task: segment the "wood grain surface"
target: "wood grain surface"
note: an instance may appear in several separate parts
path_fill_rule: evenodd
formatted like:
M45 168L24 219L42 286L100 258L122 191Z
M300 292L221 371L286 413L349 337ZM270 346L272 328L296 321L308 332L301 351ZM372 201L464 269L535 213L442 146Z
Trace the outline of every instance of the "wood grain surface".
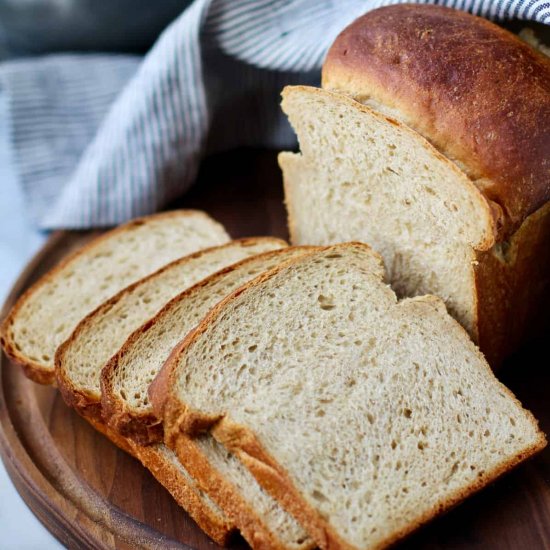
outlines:
M44 524L62 543L71 548L180 548L213 549L217 546L206 538L168 494L138 462L119 450L65 405L57 391L52 388L40 386L26 379L19 368L2 355L0 359L0 451L8 472L25 501ZM400 545L400 549L499 549L550 549L550 453L548 449L530 461L422 530ZM203 208L224 224L233 237L260 235L287 236L280 178L273 153L243 151L216 157L205 163L197 185L176 207ZM546 433L550 432L550 372L546 340L538 339L508 361L498 376L511 388L526 407L532 410ZM92 237L93 232L59 232L54 234L20 277L4 307L2 317L22 291L70 251ZM236 538L232 547L244 547L243 540Z

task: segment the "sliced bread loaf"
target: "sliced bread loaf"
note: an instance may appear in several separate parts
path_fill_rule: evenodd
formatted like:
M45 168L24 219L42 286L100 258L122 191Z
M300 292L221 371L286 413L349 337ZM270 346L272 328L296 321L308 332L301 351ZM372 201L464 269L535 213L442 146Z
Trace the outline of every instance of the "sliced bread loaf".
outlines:
M149 322L133 333L118 353L109 362L102 372L102 399L104 414L112 427L142 443L162 440L162 428L146 397L147 388L176 344L191 330L214 305L228 294L259 274L292 258L312 251L310 247L296 247L269 252L242 261L218 272L173 299ZM293 517L288 514L264 491L241 463L210 437L205 437L201 442L189 442L186 448L180 447L178 454L186 468L227 514L253 548L292 549L308 549L314 544Z
M266 253L247 259L219 271L173 298L148 322L142 325L129 336L122 347L109 346L109 352L113 355L101 372L101 400L103 417L110 427L142 444L163 441L162 423L149 402L147 390L175 346L198 324L211 308L233 291L262 273L293 257L300 256L311 249L307 247L294 247ZM140 304L134 304L131 315L136 316ZM75 352L74 363L79 362L79 354Z
M176 450L189 437L210 428L213 435L240 459L271 494L300 521L322 548L381 548L397 540L545 446L545 439L532 416L497 379L463 329L448 315L440 298L425 296L400 300L382 281L384 271L380 257L363 244L347 243L298 257L256 279L218 304L172 355L160 374L162 383L151 387L151 399L164 414L165 441Z
M300 87L284 89L283 107L300 140L301 153L281 155L292 244L329 244L351 240L367 242L383 256L391 283L400 295L435 294L443 298L451 314L460 321L494 367L523 341L548 325L550 273L550 191L548 165L550 146L550 59L489 20L430 2L387 6L367 12L342 31L330 49L323 66L322 87L338 94L320 94Z
M186 289L222 268L245 258L270 250L278 249L287 245L283 240L267 237L236 240L220 246L203 250L174 261L148 276L123 289L101 305L83 319L63 344L58 348L55 358L55 367L58 386L66 402L85 416L102 417L100 379L101 369L123 344L128 336L157 313L167 302ZM141 393L146 395L146 386Z
M104 234L73 254L43 277L21 296L3 323L0 329L0 341L6 353L15 361L22 365L27 376L37 382L46 384L54 382L54 357L56 349L71 333L79 321L96 307L121 289L177 258L203 248L226 243L229 238L223 227L203 212L187 210L159 214L137 219Z

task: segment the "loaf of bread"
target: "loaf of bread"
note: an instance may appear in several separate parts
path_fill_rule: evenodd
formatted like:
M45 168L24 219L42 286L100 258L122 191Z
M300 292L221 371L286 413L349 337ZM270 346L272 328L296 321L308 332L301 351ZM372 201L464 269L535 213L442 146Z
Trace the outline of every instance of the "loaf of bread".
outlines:
M102 402L104 416L112 429L144 445L163 440L162 425L147 399L148 386L176 345L198 324L208 311L228 294L261 273L308 251L308 247L282 249L251 257L217 272L174 298L152 319L134 332L104 368L102 374ZM199 483L203 489L225 512L253 548L303 550L312 547L312 542L300 525L269 496L237 459L208 435L198 441L188 443L184 449L181 445L178 454L185 467Z
M151 387L150 396L164 417L165 441L182 456L180 446L207 430L250 469L261 485L298 519L321 548L382 548L480 488L546 444L535 420L497 379L462 327L449 316L441 299L427 296L398 300L391 288L382 282L384 270L380 257L361 243L345 243L304 254L256 278L216 306L174 352L161 371L159 384Z
M358 239L371 245L384 257L388 279L400 295L413 296L431 292L443 298L450 312L459 320L495 367L547 314L550 285L550 123L550 59L518 38L487 20L453 9L430 5L395 5L368 12L342 32L331 47L323 67L323 91L299 87L285 88L282 105L298 135L301 154L281 153L280 162L284 175L291 239L294 244L324 244Z
M400 5L375 10L357 20L338 36L323 66L323 87L290 86L283 91L283 108L299 138L301 153L280 155L293 248L272 237L230 240L223 227L200 211L179 211L141 218L107 233L68 258L24 294L0 327L2 347L34 381L57 384L66 402L102 433L148 468L214 541L224 545L237 529L255 550L369 549L389 546L546 446L535 419L495 377L476 343L494 368L530 332L550 304L550 59L490 22L454 10L430 5Z
M71 333L79 321L103 302L125 287L175 259L203 248L225 243L230 239L223 227L203 212L190 210L169 212L136 219L102 235L70 256L43 277L22 295L0 327L0 341L7 355L16 362L22 365L26 375L36 382L47 384L54 383L54 356L57 348Z

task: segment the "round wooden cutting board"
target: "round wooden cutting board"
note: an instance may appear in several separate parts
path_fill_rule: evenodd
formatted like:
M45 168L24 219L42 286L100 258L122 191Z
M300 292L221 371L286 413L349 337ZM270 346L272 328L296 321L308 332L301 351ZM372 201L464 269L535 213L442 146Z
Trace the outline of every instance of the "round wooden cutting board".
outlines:
M174 502L169 495L139 463L118 449L66 406L56 389L35 384L24 377L20 368L0 355L0 451L9 474L26 503L53 534L69 548L194 548L202 550L216 547ZM401 544L399 548L444 549L550 549L550 450L546 450ZM203 208L224 224L233 237L270 234L286 238L285 218L280 178L274 154L247 152L216 157L205 164L197 185L177 207ZM546 343L540 339L509 360L498 376L536 416L545 432L550 432L550 370ZM59 232L53 235L19 278L4 307L2 318L22 291L69 252L91 238L95 233ZM242 539L236 539L232 547L245 547Z

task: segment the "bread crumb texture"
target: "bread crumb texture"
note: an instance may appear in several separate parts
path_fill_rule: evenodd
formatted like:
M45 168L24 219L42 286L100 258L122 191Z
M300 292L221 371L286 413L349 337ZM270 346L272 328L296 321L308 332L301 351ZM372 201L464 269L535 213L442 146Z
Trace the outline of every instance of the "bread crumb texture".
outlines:
M315 523L328 531L331 538L356 548L374 548L391 542L546 444L535 420L497 379L463 329L448 315L441 300L428 296L398 300L392 290L382 282L383 268L379 257L363 244L344 244L303 256L253 282L212 311L175 359L170 400L182 405L181 429L191 425L185 417L224 418L255 436L263 452L277 464L301 499L296 506L311 509ZM239 437L230 443L239 448Z

